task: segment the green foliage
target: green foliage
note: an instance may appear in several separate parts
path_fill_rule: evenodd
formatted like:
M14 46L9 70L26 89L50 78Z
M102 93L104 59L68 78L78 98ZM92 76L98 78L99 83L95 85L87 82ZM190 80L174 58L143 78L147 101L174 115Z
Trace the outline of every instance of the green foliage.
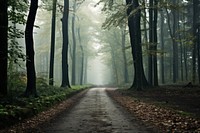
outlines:
M12 89L8 96L0 99L0 119L1 119L0 123L0 127L3 127L11 125L22 119L30 117L38 113L47 109L57 103L64 100L77 93L84 89L85 89L89 86L74 86L71 88L61 88L49 86L47 85L45 80L41 78L40 77L37 81L38 92L40 96L36 98L26 98L19 94L23 94L24 88ZM18 83L13 83L13 85L15 85L19 86L20 82L22 83L20 84L25 84L23 80L25 79L20 79L22 80L16 81ZM15 76L20 78L24 78L25 77L19 74L21 73L15 73Z
M10 95L14 95L11 93L15 92L13 93L20 93L20 90L23 90L25 88L26 84L26 75L24 73L20 72L14 72L14 71L9 69L8 72L8 82L9 80L8 85ZM12 67L11 69L13 69Z
M53 6L53 2L54 0L51 1L47 0L42 0L42 5L43 3L42 8L43 8L48 11L51 11L53 8L52 4Z
M22 49L23 47L18 43L17 39L22 38L23 38L24 34L22 30L16 28L16 26L20 25L24 25L26 22L24 16L26 16L26 12L28 9L28 1L24 0L23 1L21 0L18 1L14 0L9 0L8 5L9 8L8 13L9 22L8 33L8 39L9 47L8 51L9 57L9 61L12 62L19 64L20 59L21 60L25 61L26 58L24 54L23 53Z

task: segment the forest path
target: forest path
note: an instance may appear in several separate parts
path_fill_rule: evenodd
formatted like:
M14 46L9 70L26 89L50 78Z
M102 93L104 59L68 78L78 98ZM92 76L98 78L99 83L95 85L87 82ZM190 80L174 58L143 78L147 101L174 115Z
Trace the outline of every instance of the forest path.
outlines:
M113 101L111 99L106 93L105 88L91 88L86 94L80 101L77 105L76 105L69 111L64 112L49 123L43 127L42 132L51 133L55 133L53 132L60 133L141 133L152 132L151 130L145 127L134 118L124 111L122 107L118 105Z

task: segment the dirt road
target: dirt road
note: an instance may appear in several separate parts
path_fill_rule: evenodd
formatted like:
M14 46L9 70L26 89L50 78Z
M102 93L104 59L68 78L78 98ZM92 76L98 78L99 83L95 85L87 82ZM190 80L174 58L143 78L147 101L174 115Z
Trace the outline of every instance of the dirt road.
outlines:
M53 120L45 126L42 128L42 132L51 133L143 133L152 132L152 130L147 128L127 113L118 105L109 98L105 91L105 88L91 88L86 94L80 101L80 102L69 111L60 115Z

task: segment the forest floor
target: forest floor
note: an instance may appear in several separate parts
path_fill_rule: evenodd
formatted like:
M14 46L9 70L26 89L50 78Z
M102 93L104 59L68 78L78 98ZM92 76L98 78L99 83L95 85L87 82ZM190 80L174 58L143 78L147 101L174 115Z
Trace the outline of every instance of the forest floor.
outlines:
M132 127L137 132L195 132L200 133L200 87L191 87L193 88L178 86L162 86L162 87L150 89L143 91L132 91L124 89L106 89L106 91L111 98L116 102L114 102L108 97L106 97L105 89L101 91L97 89L90 89L89 91L85 90L69 99L58 104L49 110L43 112L32 118L23 121L9 128L0 131L1 132L62 132L66 129L69 133L78 132L88 132L94 133L101 132L132 132ZM129 113L125 113L125 117L121 117L122 114L116 110L123 110L124 107ZM62 128L59 126L67 123L72 123L65 127ZM126 120L134 122L132 124L125 122ZM115 105L117 101L121 106ZM70 113L73 115L67 115L71 112L78 112L76 113ZM83 112L84 108L88 111ZM81 106L76 106L81 103ZM67 118L64 120L65 116Z
M156 88L150 89L143 91L133 91L124 89L116 90L108 90L109 95L136 117L145 122L159 128L160 131L165 132L200 132L200 86L185 87L176 85L177 86L170 86L163 86Z

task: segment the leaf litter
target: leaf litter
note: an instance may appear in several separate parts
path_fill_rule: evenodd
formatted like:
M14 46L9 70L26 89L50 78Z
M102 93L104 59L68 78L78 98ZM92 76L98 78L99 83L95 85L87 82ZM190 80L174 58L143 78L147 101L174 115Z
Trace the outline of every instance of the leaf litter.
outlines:
M161 132L168 132L172 133L179 132L195 132L200 133L200 119L197 117L189 115L187 115L187 112L184 116L184 111L180 111L178 112L177 110L170 107L157 104L156 105L156 100L154 99L154 95L156 98L156 94L159 97L163 98L164 97L161 92L162 90L159 92L157 89L157 94L153 91L152 90L145 92L128 91L114 90L110 90L108 89L107 91L109 95L110 96L118 103L128 110L129 112L142 121L147 124L150 124L156 128ZM179 90L175 89L172 86L173 90L168 89L164 90L169 94L173 93L173 98L175 98L175 100L178 100L179 92L181 92L182 93L181 97L183 94L183 92ZM196 101L195 96L199 96L200 93L196 93L196 89L193 96L193 100L190 96L189 99ZM186 94L190 95L193 93L190 93L184 92ZM190 108L189 104L187 108ZM185 96L184 98L188 97L189 96ZM177 106L180 107L182 110L181 106ZM168 100L166 103L168 104Z

